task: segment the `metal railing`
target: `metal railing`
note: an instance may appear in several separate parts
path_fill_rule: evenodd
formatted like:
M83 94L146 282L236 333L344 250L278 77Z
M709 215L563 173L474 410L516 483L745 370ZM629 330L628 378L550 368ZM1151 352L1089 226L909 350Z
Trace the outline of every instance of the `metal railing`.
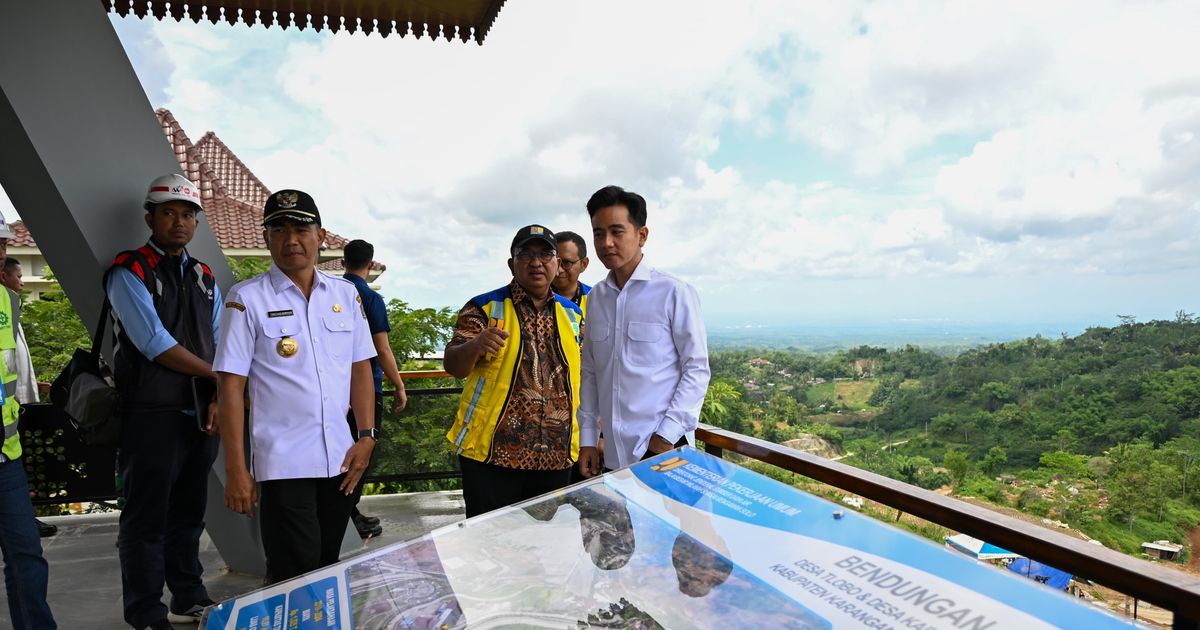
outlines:
M842 463L702 423L695 434L707 452L719 457L730 451L796 473L847 492L853 493L925 520L980 539L1166 609L1175 614L1174 628L1200 629L1200 577L1154 564L994 511ZM31 485L49 489L34 501L43 504L117 499L112 472L113 452L74 446L70 429L47 417L41 417L32 449L27 446L30 458L37 458L41 471L31 475ZM368 483L397 483L456 478L461 475L457 469L368 476ZM410 399L461 394L461 387L407 388ZM443 371L403 372L406 382L451 377ZM53 478L63 474L74 476L75 492L70 484ZM49 413L42 409L33 415Z
M32 502L38 506L62 505L72 503L106 503L118 500L121 495L117 482L117 455L115 449L85 445L78 437L78 432L64 413L49 403L23 405L20 423L25 465L33 493ZM460 471L452 469L373 475L366 477L366 483L405 483L459 478ZM408 388L408 396L415 398L460 394L461 387ZM405 382L450 378L448 373L438 370L402 371ZM384 391L385 397L395 396L393 391Z
M409 388L407 384L416 381L449 378L454 378L443 370L414 370L400 372L406 384L406 391L410 400L431 397L453 395L458 396L462 391L462 386ZM455 479L461 477L461 472L456 468L446 470L391 474L370 474L365 477L365 483L407 483L432 480ZM395 390L385 390L383 393L385 402L395 396ZM388 439L388 427L383 423L376 421L384 432L383 439ZM450 426L447 419L446 429Z
M708 453L721 457L727 450L788 470L894 508L956 531L972 536L1172 611L1175 616L1174 628L1200 629L1200 577L1164 567L978 506L951 498L877 474L790 448L708 425L700 425L696 434Z

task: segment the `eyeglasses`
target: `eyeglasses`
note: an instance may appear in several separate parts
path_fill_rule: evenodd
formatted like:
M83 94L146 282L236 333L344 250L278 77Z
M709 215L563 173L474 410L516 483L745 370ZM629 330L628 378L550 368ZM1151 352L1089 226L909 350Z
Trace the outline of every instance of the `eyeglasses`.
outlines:
M569 260L564 258L560 258L560 266L566 270L570 270L572 267L580 262L580 260Z
M552 250L547 250L535 251L526 249L520 251L515 254L515 258L522 263L530 263L535 257L544 264L548 264L552 260L557 257L556 253Z

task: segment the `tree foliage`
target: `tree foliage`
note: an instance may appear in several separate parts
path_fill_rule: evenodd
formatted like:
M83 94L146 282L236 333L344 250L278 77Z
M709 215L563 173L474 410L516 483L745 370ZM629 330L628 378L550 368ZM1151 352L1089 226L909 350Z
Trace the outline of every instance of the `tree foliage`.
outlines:
M955 487L961 486L967 475L970 469L970 463L965 453L957 451L950 451L945 454L943 462L943 466L947 471Z
M447 306L439 309L429 308L413 309L405 301L393 298L387 302L388 319L391 329L389 340L394 355L401 366L419 357L430 355L444 347L453 329L456 314Z
M247 258L237 259L227 256L226 259L236 281L239 282L253 278L266 272L270 266L270 261L260 258Z
M1007 453L1002 447L994 446L989 449L987 453L980 463L980 467L986 474L993 475L997 474L1004 466L1007 462Z
M52 291L43 294L40 300L31 300L24 303L21 310L21 323L29 348L37 379L42 382L52 382L72 356L76 348L91 346L91 333L85 327L73 306L62 291Z

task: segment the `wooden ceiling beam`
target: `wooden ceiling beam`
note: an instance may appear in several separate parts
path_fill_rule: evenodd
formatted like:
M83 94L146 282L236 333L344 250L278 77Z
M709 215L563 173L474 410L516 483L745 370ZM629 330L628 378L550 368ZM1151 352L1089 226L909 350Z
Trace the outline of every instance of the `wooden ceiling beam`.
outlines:
M385 38L392 34L404 37L410 34L418 38L428 35L431 39L460 40L464 43L472 39L481 46L504 4L504 0L170 0L101 0L106 9L123 17L133 15L139 18L170 19L177 21L189 19L195 23L206 20L214 24L222 21L232 24L256 25L324 31L375 34Z

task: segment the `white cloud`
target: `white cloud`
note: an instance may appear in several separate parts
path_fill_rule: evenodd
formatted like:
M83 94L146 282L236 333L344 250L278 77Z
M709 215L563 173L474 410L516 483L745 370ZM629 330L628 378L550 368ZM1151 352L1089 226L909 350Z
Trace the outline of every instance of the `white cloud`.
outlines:
M484 45L168 23L153 26L164 58L137 63L140 73L173 69L162 81L166 102L194 137L213 129L270 185L301 187L314 193L335 232L372 239L391 269L384 286L418 304L453 304L505 280L504 247L515 228L528 221L588 233L583 203L594 189L613 182L643 193L651 203L649 253L659 262L715 293L814 278L881 279L899 286L949 276L1151 273L1200 267L1200 113L1199 16L1190 2L1025 4L995 1L965 4L792 2L589 3L531 0L507 5ZM767 164L803 155L797 173L820 172L822 181L749 176L755 164L717 164L723 143L762 143L755 159Z

